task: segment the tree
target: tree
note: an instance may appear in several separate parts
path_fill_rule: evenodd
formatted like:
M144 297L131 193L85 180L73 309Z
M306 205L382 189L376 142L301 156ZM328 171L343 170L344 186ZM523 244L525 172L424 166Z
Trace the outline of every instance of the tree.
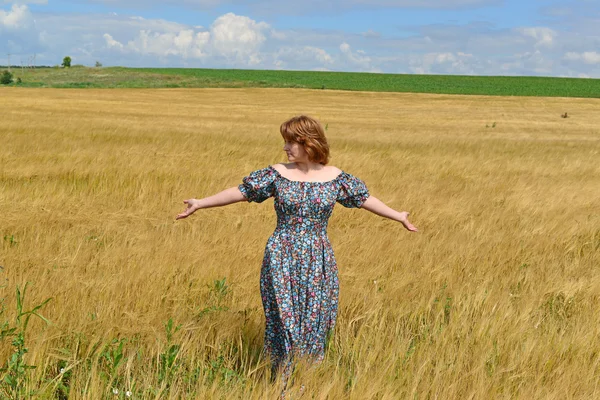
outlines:
M96 61L95 66L97 68L99 68L103 66L101 62L100 61Z
M71 67L71 61L72 61L70 56L65 56L67 57L64 57L62 65L63 67L67 68Z
M12 83L13 81L13 77L12 73L8 71L4 71L0 76L0 84L7 85Z

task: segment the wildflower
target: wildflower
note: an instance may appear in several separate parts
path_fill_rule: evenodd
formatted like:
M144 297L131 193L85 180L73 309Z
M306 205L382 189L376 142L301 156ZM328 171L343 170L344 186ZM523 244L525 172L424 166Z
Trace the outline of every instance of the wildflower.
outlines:
M132 396L132 392L130 391L126 391L125 395L128 397L131 397Z
M65 368L61 368L60 370L60 374L63 374L65 372Z
M113 392L114 395L118 395L119 394L119 390L117 388L113 388L112 392Z

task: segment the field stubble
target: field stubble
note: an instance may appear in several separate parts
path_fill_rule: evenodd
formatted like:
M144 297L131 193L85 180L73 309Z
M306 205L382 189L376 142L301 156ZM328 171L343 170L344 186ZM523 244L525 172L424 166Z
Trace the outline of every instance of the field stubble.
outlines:
M188 220L174 222L185 198L206 196L239 183L248 172L284 160L278 124L299 112L313 115L327 125L333 164L365 180L372 194L398 210L409 210L421 233L410 234L397 224L360 210L337 208L328 228L340 269L341 295L338 323L323 364L299 370L297 378L316 399L483 398L600 398L600 138L599 100L369 93L273 89L130 90L39 90L7 89L0 99L3 114L0 126L1 294L5 308L2 319L14 323L16 288L28 283L26 309L52 298L40 311L51 323L32 318L25 334L26 363L37 366L23 383L42 398L125 398L128 389L134 398L273 398L278 390L268 384L268 367L261 353L264 318L257 284L264 245L276 223L271 201L200 211ZM5 338L0 349L0 360L7 360L15 350Z

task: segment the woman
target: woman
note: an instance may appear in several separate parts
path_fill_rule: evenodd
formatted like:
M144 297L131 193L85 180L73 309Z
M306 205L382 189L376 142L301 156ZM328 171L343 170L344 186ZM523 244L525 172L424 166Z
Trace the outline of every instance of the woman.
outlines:
M283 123L279 129L285 141L283 149L289 159L289 164L276 164L250 173L239 186L230 188L208 198L184 200L187 207L176 219L186 218L199 209L222 206L245 200L249 202L262 202L270 197L274 197L274 206L277 216L277 227L267 243L262 264L260 283L263 306L266 318L265 351L271 355L273 370L280 370L285 382L291 371L293 357L305 356L317 362L323 359L327 334L334 326L336 320L339 288L336 263L333 251L326 233L327 224L336 201L346 207L363 208L376 214L399 222L410 231L418 231L407 219L409 214L391 209L369 193L365 184L359 179L333 166L328 166L329 148L323 128L315 119L305 116L297 116Z

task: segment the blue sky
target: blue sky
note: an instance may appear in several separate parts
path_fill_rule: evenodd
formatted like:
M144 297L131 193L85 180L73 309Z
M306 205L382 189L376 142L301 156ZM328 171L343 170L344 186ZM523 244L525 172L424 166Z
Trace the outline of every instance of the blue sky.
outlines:
M0 0L0 58L11 52L13 64L28 63L35 53L37 64L56 65L68 54L76 64L93 65L97 60L106 66L232 68L345 71L432 74L569 76L600 78L600 19L600 0L555 1L551 0L336 0L327 2L316 0L293 1L283 0L88 0Z

